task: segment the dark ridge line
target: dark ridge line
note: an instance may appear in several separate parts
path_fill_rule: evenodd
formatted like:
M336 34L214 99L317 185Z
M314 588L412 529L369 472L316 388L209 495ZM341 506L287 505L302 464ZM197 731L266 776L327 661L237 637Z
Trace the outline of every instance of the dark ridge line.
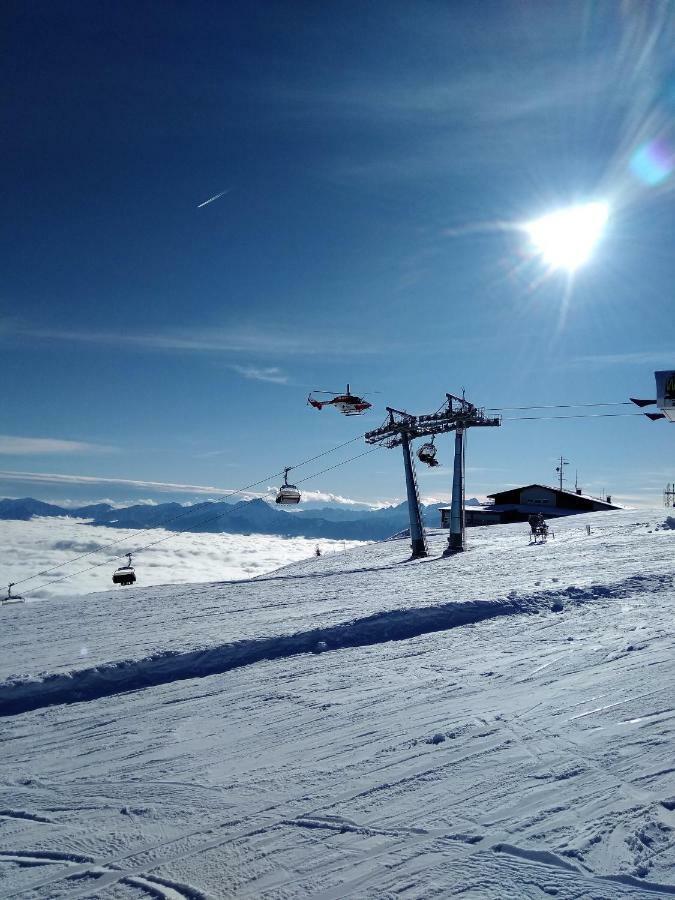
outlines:
M8 809L0 809L0 817L33 821L46 824L54 824L53 820L36 814L21 810Z
M43 860L47 863L52 862L72 862L80 864L90 864L94 861L89 857L78 854L68 852L64 852L37 850L27 851L15 850L0 850L0 857L13 857L39 860Z
M385 611L345 623L282 636L242 640L209 648L189 651L165 651L137 660L126 660L71 672L50 674L40 679L6 682L0 685L0 717L13 716L55 705L84 702L179 681L219 674L263 661L270 661L306 653L316 653L410 639L425 634L447 630L501 616L563 610L563 600L579 605L599 599L620 599L637 592L657 592L673 588L674 574L633 576L611 586L593 585L586 588L568 587L563 589L501 599L454 602L409 609Z

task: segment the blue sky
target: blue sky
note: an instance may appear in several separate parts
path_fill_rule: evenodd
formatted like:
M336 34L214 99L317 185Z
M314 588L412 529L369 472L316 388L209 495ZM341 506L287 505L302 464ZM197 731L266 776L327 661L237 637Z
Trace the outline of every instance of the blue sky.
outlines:
M0 309L3 372L0 495L63 499L204 497L203 488L235 489L380 424L386 404L420 413L435 411L448 390L490 407L611 401L654 394L653 369L672 367L673 255L672 133L675 120L675 75L671 53L675 16L667 3L565 2L462 3L43 3L11 3L2 76L11 85L2 155L4 212L0 234L5 254ZM554 480L555 456L563 452L585 488L637 503L659 503L665 482L675 480L670 425L626 418L515 422L469 435L467 491L483 495L508 484ZM546 272L516 225L567 204L600 199L611 204L609 225L591 261L574 275ZM382 451L306 483L313 490L374 502L404 496L399 453ZM360 420L304 405L309 388L341 389L347 381L376 406ZM420 473L423 494L443 499L449 496L451 469ZM358 443L297 473L298 478L361 451ZM438 454L451 464L449 439Z

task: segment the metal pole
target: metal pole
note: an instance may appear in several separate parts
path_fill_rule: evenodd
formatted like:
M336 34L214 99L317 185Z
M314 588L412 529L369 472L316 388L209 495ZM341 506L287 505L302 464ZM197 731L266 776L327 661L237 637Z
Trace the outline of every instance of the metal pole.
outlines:
M412 558L420 558L428 555L424 526L419 504L419 498L409 437L404 431L401 435L401 443L403 452L410 525L410 530Z
M458 426L455 432L455 447L450 526L448 545L443 555L447 556L465 550L465 525L464 502L464 429Z

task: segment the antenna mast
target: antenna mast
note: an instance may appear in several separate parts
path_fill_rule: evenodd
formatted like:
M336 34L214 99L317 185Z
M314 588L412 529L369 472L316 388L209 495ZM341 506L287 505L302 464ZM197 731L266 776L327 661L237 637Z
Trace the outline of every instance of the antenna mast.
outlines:
M565 460L562 455L559 459L559 464L556 468L559 478L559 489L562 493L563 489L564 469L565 466L569 465L569 461Z
M675 483L668 483L664 491L664 503L665 507L670 508L675 508Z

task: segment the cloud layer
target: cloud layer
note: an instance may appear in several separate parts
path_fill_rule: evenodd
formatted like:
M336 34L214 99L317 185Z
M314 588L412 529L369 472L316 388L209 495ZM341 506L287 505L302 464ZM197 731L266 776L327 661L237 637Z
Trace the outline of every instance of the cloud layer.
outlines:
M113 452L115 448L86 442L74 441L51 438L40 438L6 435L0 435L0 454L9 455L29 455L62 454L93 452Z
M359 340L353 335L341 337L332 331L328 334L317 331L312 332L286 329L282 327L267 329L258 327L242 328L224 326L205 329L191 327L162 331L124 333L113 330L85 330L35 327L7 320L0 324L0 337L22 338L28 341L41 341L112 346L147 350L201 353L242 353L259 356L333 357L356 356L372 356L394 348L395 344L379 345L368 339Z
M287 384L289 380L289 376L282 371L279 367L261 367L238 365L232 365L231 369L247 379L278 384Z
M158 493L197 495L204 499L224 500L231 496L233 502L260 497L269 499L276 493L277 487L266 483L271 478L260 481L261 491L246 490L240 491L230 488L201 485L114 478L101 476L74 475L70 474L0 470L0 486L3 483L21 486L30 490L31 486L60 485L67 487L89 487L94 488L107 486L132 490L140 489ZM340 495L316 490L308 490L303 488L301 505L313 502L319 502L376 509L400 501L388 500L378 502L358 500ZM132 502L156 502L148 499L141 500L136 499ZM101 502L100 497L96 497L96 502ZM114 504L120 505L117 499ZM283 473L278 473L280 479ZM10 492L9 496L16 496Z
M121 555L137 546L139 540L134 531L91 526L80 520L53 518L37 518L28 522L0 521L0 546L2 550L0 568L0 584L5 585L49 568L68 562L77 556L128 538L109 552L100 552L18 586L13 592L29 599L46 599L57 596L71 596L112 589L112 571L124 562ZM284 538L267 535L249 535L172 533L153 529L151 540L169 537L165 542L139 553L133 560L140 586L243 579L266 573L287 564L313 555L318 541L302 538ZM321 540L320 544L323 554L340 552L359 543ZM72 576L59 583L48 584L64 576ZM88 570L97 563L103 563L100 567Z

